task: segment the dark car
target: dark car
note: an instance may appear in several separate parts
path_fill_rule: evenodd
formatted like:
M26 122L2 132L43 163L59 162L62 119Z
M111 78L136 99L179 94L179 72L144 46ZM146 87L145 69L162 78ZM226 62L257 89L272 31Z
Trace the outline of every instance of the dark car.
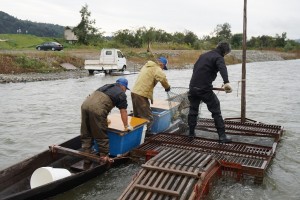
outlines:
M36 46L36 49L39 50L47 50L58 51L63 50L63 45L59 44L61 43L55 42L46 42L44 43L43 43L39 45Z

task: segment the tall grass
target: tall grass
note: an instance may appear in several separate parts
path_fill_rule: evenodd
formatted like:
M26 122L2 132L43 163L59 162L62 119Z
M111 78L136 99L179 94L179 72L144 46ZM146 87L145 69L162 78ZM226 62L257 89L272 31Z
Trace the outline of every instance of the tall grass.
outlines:
M65 69L60 66L61 63L70 63L79 68L83 66L83 60L79 58L66 53L54 52L47 52L43 53L37 52L39 53L27 53L29 54L17 53L13 54L9 53L0 54L0 66L1 68L0 73L6 74L11 73L26 73L31 72L46 73L63 71Z

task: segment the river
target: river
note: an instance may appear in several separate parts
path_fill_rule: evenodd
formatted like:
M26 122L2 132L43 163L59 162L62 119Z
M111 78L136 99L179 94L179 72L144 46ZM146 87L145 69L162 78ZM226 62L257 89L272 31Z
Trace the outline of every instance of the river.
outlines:
M247 64L247 90L246 117L265 123L284 126L285 131L281 141L278 146L276 155L267 171L262 185L256 185L223 181L218 182L211 195L213 199L300 199L300 130L300 60L291 60L289 61L257 62ZM0 102L1 109L0 122L0 148L1 170L9 166L48 148L49 145L58 144L80 134L80 107L85 97L103 84L115 82L118 76L90 76L85 78L35 82L0 84L0 91L1 95ZM112 169L100 176L74 189L55 197L54 199L74 199L79 200L88 199L117 199L139 168L136 164L129 164L116 169ZM241 64L228 66L229 79L233 88L233 93L227 94L219 91L218 96L221 102L222 113L224 118L229 117L240 117ZM171 87L188 87L192 71L190 68L185 70L170 70L166 71ZM167 95L159 83L154 92L155 98L166 99ZM137 74L125 76L129 81L129 89L134 84ZM210 118L210 114L203 105L201 116ZM219 75L213 86L220 87L222 83ZM132 109L129 91L127 92L130 111ZM116 108L111 112L119 112Z

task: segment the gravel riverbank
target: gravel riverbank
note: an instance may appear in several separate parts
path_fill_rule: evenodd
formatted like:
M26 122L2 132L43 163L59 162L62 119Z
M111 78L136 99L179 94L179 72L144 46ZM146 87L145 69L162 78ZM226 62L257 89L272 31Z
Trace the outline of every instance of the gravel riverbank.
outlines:
M49 74L41 73L36 73L16 74L0 74L0 83L10 83L25 82L44 81L52 80L67 79L74 78L74 79L83 77L88 76L88 72L85 70L70 70L72 71L67 71L56 73L47 73Z
M87 70L75 69L77 70L70 70L62 72L56 73L47 73L49 74L41 73L37 73L15 74L0 74L0 83L7 83L28 82L39 81L54 80L74 78L79 78L84 77L89 75ZM247 62L252 62L275 61L279 61L284 60L284 57L288 57L287 53L284 53L267 51L249 50L247 53ZM142 66L139 64L128 61L127 64L127 70L132 72L137 70ZM233 50L230 54L240 60L242 60L242 50ZM184 68L190 68L194 65L191 63L180 67ZM174 54L174 50L170 53Z

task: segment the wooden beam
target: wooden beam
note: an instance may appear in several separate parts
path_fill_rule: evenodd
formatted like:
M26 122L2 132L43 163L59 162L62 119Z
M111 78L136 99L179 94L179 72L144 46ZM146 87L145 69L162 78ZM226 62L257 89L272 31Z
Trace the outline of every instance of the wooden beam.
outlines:
M84 152L83 152L76 150L63 147L56 145L52 145L54 146L49 146L50 151L53 153L58 153L62 154L69 155L77 157L84 159L86 159L99 163L100 161L100 156Z

